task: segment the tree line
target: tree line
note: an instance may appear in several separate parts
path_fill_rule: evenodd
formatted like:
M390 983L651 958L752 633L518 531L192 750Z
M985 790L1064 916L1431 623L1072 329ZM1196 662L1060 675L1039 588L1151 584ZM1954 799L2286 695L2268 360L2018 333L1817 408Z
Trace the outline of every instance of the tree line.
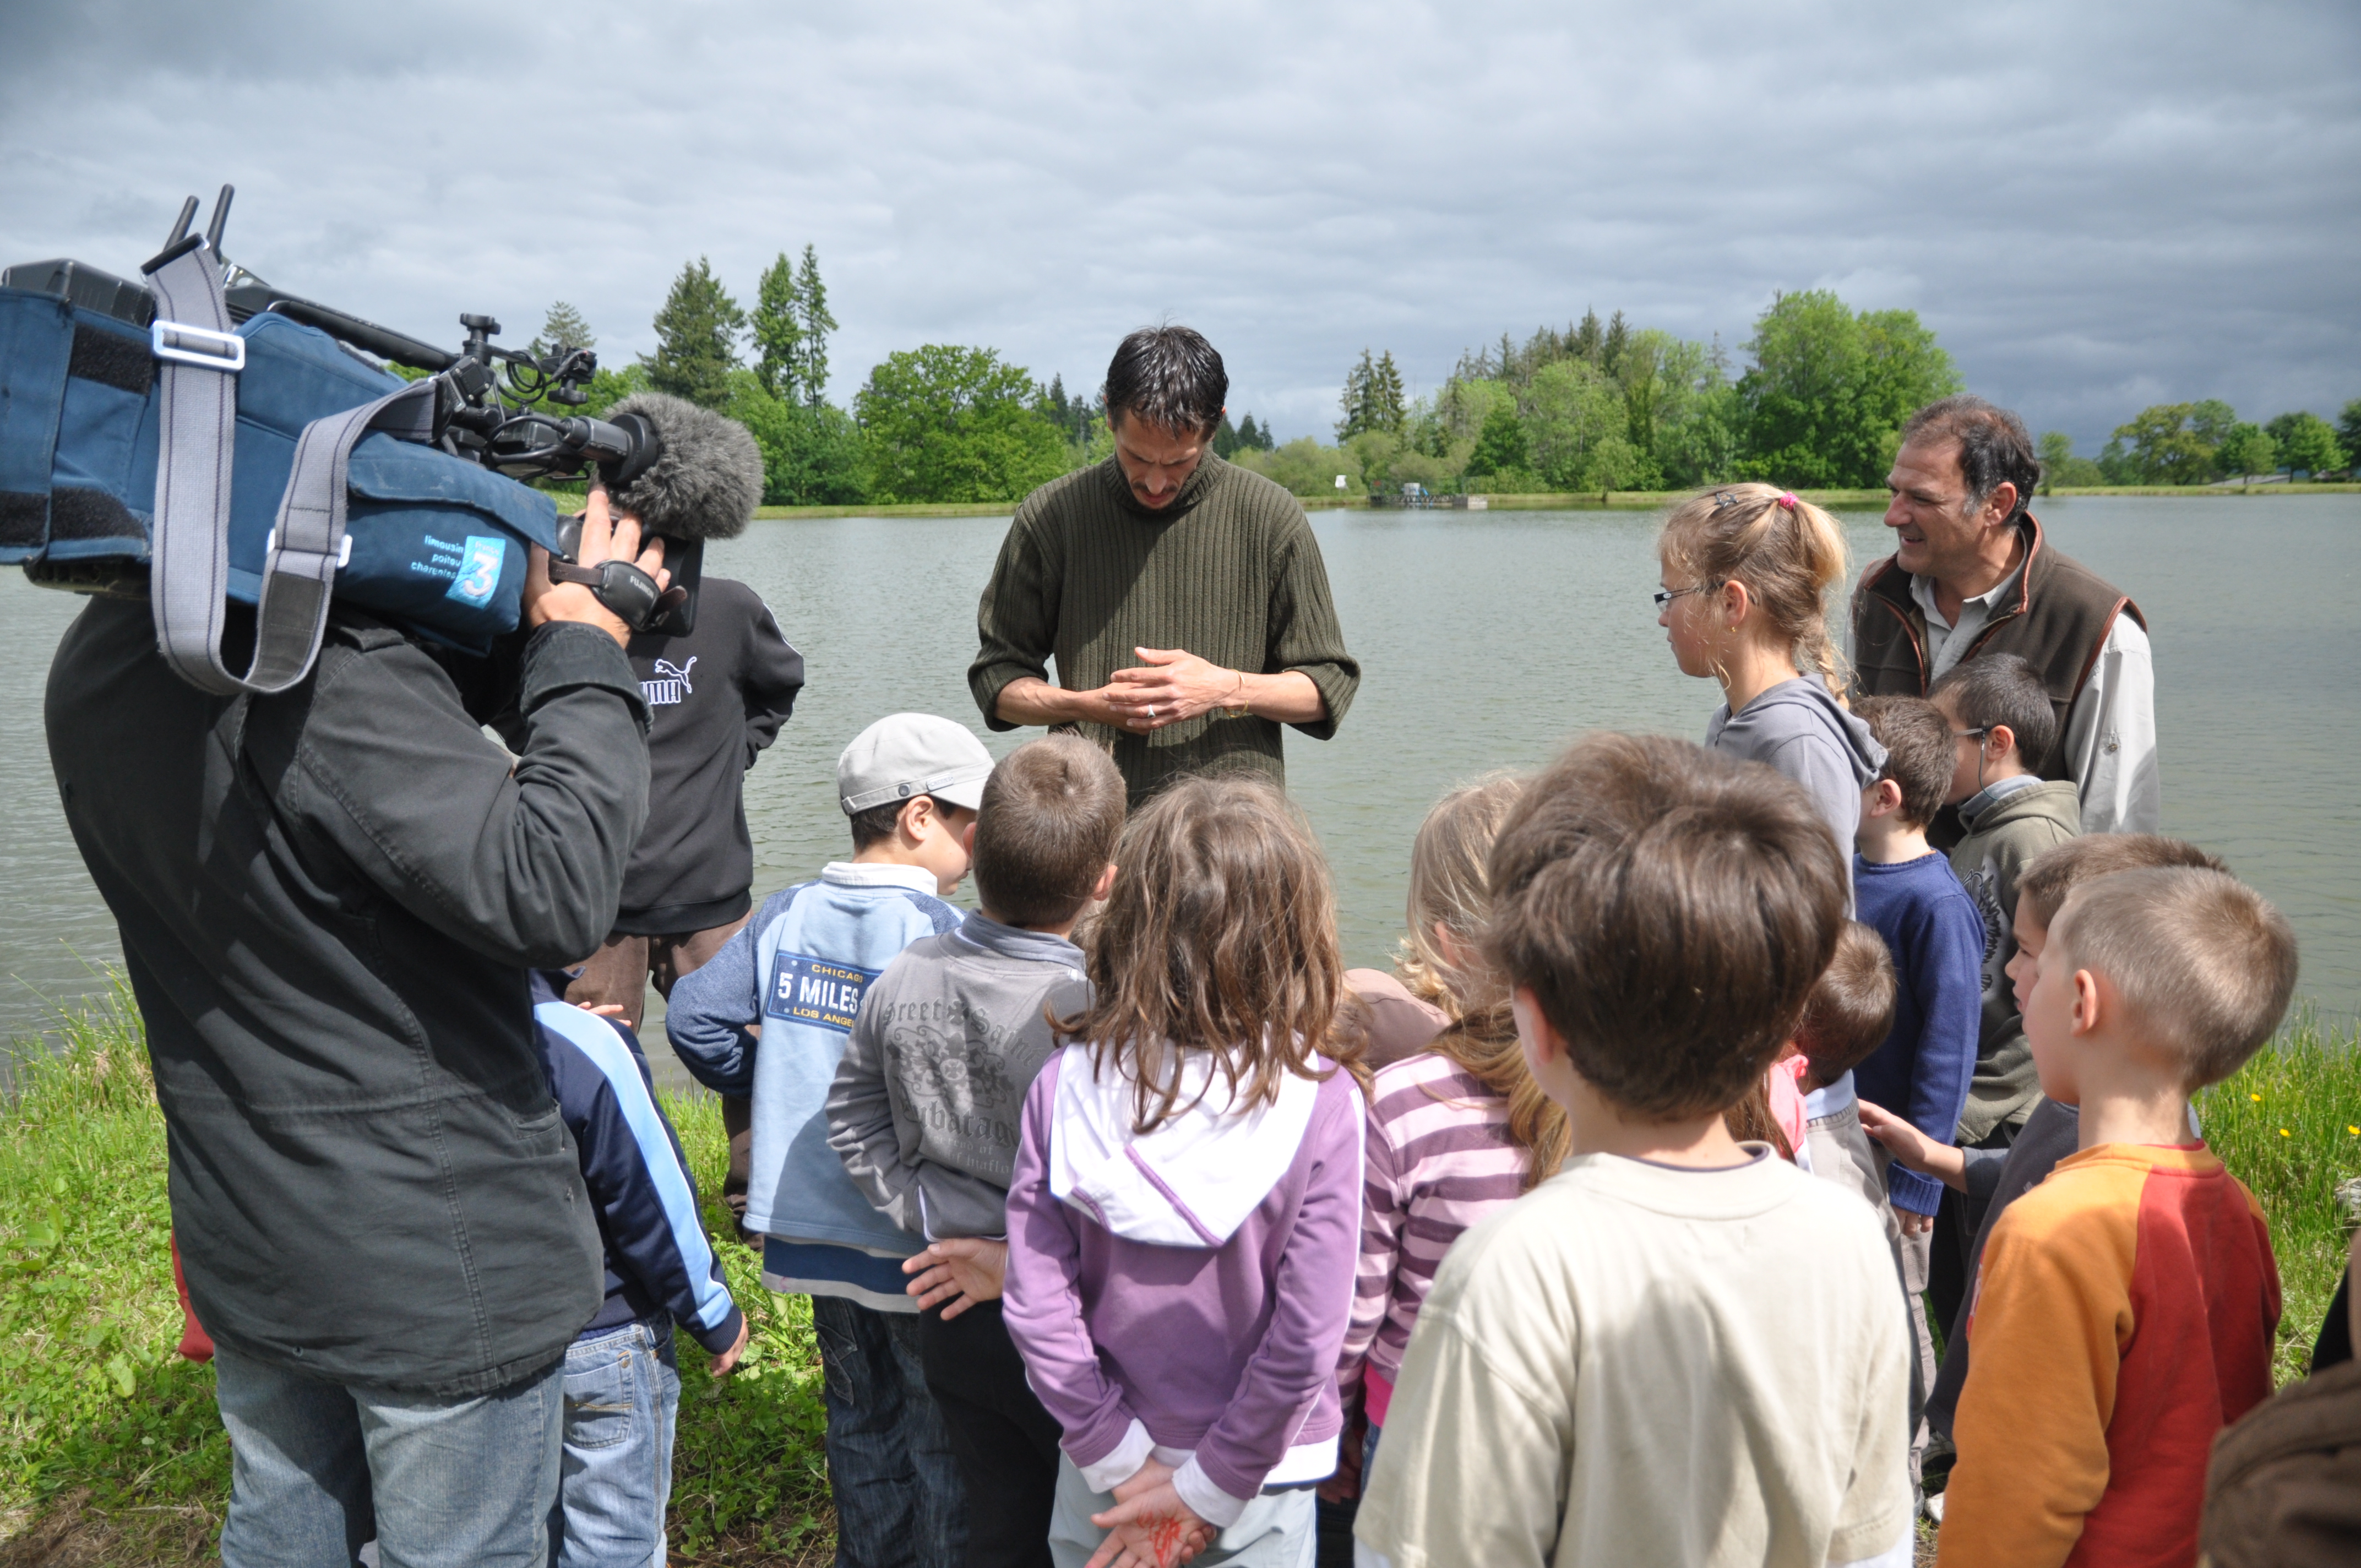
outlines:
M798 259L782 252L759 279L751 307L740 304L702 257L684 266L653 320L656 348L628 366L598 371L584 411L597 415L631 392L645 388L682 397L744 422L764 455L766 505L1012 501L1045 481L1104 459L1112 451L1103 397L1068 394L1060 374L1044 385L989 347L933 344L891 354L872 369L847 409L829 400L829 336L838 329L814 247L807 244ZM590 325L574 307L561 301L551 307L536 346L596 346ZM1276 442L1249 413L1234 427L1225 417L1213 443L1224 455L1268 450Z
M1777 294L1734 359L1718 338L1701 343L1631 323L1620 310L1467 351L1440 386L1412 397L1391 352L1366 350L1345 374L1332 444L1309 436L1283 443L1250 412L1217 429L1213 449L1303 495L1400 488L1502 493L1676 490L1747 478L1811 488L1880 488L1909 413L1962 386L1952 358L1912 311L1855 311L1831 291ZM989 347L932 344L887 355L842 406L829 400L829 338L838 329L814 247L779 253L743 307L701 258L684 266L654 319L655 352L599 374L589 388L593 414L640 387L677 394L745 422L763 452L768 505L1005 501L1111 453L1103 397L1068 393L1059 374L1043 383ZM2198 484L2240 475L2339 473L2361 452L2361 399L2334 424L2305 411L2247 424L2219 400L2155 406L2118 429L2096 458L2079 456L2062 432L2039 437L2052 485ZM589 323L564 302L552 306L537 345L594 346Z
M2114 485L2201 485L2283 475L2293 480L2349 473L2361 449L2361 398L2345 402L2336 424L2307 411L2284 412L2261 424L2240 421L2231 405L2217 400L2152 405L2115 431L2095 459L2075 455L2070 438L2058 432L2040 437L2048 484L2063 487Z

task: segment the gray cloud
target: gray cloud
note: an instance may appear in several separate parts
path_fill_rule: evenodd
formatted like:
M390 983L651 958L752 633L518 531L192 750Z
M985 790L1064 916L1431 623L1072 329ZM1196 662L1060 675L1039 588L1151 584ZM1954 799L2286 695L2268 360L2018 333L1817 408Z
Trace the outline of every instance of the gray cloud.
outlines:
M1859 4L1204 5L1180 11L1094 4L833 5L328 6L253 3L192 7L103 0L0 22L0 258L66 254L126 269L152 251L183 193L239 185L227 250L277 283L420 334L455 336L458 311L491 309L522 338L554 297L579 305L616 359L652 345L648 322L682 260L702 253L743 298L774 253L816 243L844 327L834 352L840 399L884 353L931 340L991 344L1042 376L1093 386L1119 332L1167 314L1206 329L1232 365L1235 408L1274 416L1284 433L1324 433L1344 369L1364 345L1393 350L1417 385L1434 385L1466 346L1598 308L1736 347L1774 290L1834 286L1856 305L1915 308L1938 330L1974 386L2092 446L2147 401L2220 395L2252 418L2361 397L2361 313L2353 285L2361 223L2361 13L2345 5L1896 7Z

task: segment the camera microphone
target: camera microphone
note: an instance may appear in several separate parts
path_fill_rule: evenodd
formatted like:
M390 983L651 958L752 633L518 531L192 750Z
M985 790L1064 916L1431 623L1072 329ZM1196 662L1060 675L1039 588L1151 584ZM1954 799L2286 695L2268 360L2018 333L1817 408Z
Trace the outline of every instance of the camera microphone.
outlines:
M744 531L761 500L765 473L759 447L744 425L678 397L642 391L621 400L606 413L608 422L620 424L628 417L644 422L655 449L652 463L615 476L609 501L618 511L637 515L647 532L683 542L734 538Z
M744 425L680 398L643 391L620 400L600 422L567 421L593 433L583 455L595 458L609 485L612 510L639 518L644 536L664 538L671 587L659 592L654 580L628 562L610 561L593 570L571 565L578 554L579 520L560 521L560 561L551 564L553 579L590 585L603 604L636 631L672 637L693 633L705 541L734 538L744 531L760 501L764 477L761 450Z

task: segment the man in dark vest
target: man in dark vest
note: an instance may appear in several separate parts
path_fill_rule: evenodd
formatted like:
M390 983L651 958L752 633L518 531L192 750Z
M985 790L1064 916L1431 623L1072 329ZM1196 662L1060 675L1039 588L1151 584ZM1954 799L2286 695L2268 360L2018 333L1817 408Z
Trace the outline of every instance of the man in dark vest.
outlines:
M1220 356L1202 335L1182 326L1135 331L1115 352L1104 388L1114 455L1037 489L1018 508L979 607L980 651L970 671L971 689L991 729L1036 725L1075 729L1110 749L1135 806L1175 776L1217 771L1251 771L1283 784L1282 724L1323 740L1334 733L1357 688L1360 668L1344 645L1320 553L1301 507L1283 488L1214 455L1210 441L1222 417L1228 383Z
M1867 567L1852 599L1851 633L1856 696L1921 696L1954 665L1984 653L2011 652L2026 658L2041 676L2059 718L2060 740L2041 765L2042 776L2076 783L2084 832L2156 831L2160 811L2150 648L2143 614L2123 592L2051 546L2027 506L2042 473L2033 443L2018 416L1979 398L1962 394L1931 403L1909 420L1887 481L1893 496L1883 521L1896 533L1896 553Z
M1883 521L1895 533L1896 552L1865 569L1850 607L1855 696L1922 696L1954 665L1988 653L2017 653L2039 674L2059 718L2059 740L2038 764L2043 776L2077 784L2083 832L2155 831L2160 816L2150 649L2142 613L2124 593L2052 547L2027 506L2042 474L2034 444L2018 416L1979 398L1955 395L1922 408L1907 423L1887 482L1893 495ZM1963 1146L2009 1147L2039 1098L2029 1049L2015 1028L1981 1038L1968 1113L1958 1131ZM1928 1288L1938 1317L1951 1324L1969 1288L1968 1256L1983 1209L1946 1188L1930 1251ZM1955 842L1961 829L1948 806L1938 820L1938 843ZM1929 1455L1930 1475L1943 1456Z

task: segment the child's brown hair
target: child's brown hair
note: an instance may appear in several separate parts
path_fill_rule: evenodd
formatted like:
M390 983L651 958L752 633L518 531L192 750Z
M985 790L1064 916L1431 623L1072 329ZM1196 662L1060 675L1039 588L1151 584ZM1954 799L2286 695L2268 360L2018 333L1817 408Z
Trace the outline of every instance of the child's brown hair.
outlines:
M2051 926L2069 892L2077 883L2131 870L2187 868L2228 872L2221 860L2185 839L2153 834L2093 834L2072 839L2037 856L2021 872L2016 887L2017 907L2027 911L2037 925L2046 929Z
M2067 963L2107 980L2143 1035L2175 1050L2182 1061L2184 1087L2192 1091L2228 1078L2272 1035L2289 1006L2298 972L2297 941L2287 921L2260 894L2224 872L2180 868L2124 871L2080 883L2072 889L2050 928L2049 944Z
M1798 1049L1809 1062L1812 1082L1820 1088L1834 1082L1875 1051L1892 1031L1897 992L1896 971L1887 944L1875 929L1856 920L1845 921L1833 959L1812 990L1795 1036Z
M1061 1037L1091 1043L1096 1070L1116 1064L1136 1084L1134 1130L1146 1135L1180 1111L1181 1052L1210 1052L1236 1107L1275 1102L1284 1075L1317 1078L1313 1057L1356 1067L1362 1045L1357 1010L1346 1006L1332 887L1323 859L1296 810L1275 788L1256 779L1199 777L1174 782L1129 819L1114 857L1123 869L1100 916L1087 961L1094 996L1084 1012L1055 1023Z
M1832 958L1845 914L1848 870L1826 825L1801 787L1770 771L1673 738L1598 733L1581 739L1531 785L1494 846L1490 878L1495 905L1486 949L1510 987L1530 987L1542 1013L1565 1042L1574 1069L1609 1100L1646 1118L1662 1122L1724 1110L1744 1096L1789 1039L1812 989Z
M1877 781L1896 783L1902 797L1898 814L1905 827L1924 829L1942 808L1954 772L1955 751L1949 722L1933 704L1923 699L1903 696L1867 697L1856 706L1855 711L1888 753Z
M1508 988L1485 957L1480 944L1491 907L1488 861L1500 828L1525 792L1526 782L1514 774L1495 774L1456 788L1436 804L1422 825L1413 848L1406 936L1396 965L1406 989L1447 1011L1455 1021L1429 1047L1459 1064L1508 1104L1510 1138L1529 1156L1522 1189L1528 1190L1557 1173L1570 1146L1570 1128L1564 1109L1549 1099L1533 1078L1518 1037ZM1456 956L1444 952L1433 929L1439 925L1450 933Z
M1844 662L1828 634L1826 596L1847 579L1847 552L1841 526L1823 509L1763 483L1728 485L1694 497L1668 514L1658 541L1661 562L1710 591L1732 582L1743 583L1752 601L1792 649L1798 671L1817 673L1840 702L1845 695Z
M1112 856L1126 816L1126 790L1119 772L1104 751L1076 735L1054 734L1028 742L997 762L984 784L975 832L972 871L981 903L994 917L1018 927L1057 926L1079 914Z

